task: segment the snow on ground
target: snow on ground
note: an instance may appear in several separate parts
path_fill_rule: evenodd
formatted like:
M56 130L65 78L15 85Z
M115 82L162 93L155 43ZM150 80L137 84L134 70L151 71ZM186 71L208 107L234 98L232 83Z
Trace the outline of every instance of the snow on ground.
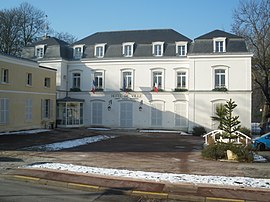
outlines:
M260 155L253 153L253 162L267 162L267 159Z
M174 133L182 135L193 135L182 131L177 131L163 130L139 130L140 133Z
M107 128L87 128L88 130L92 130L103 131L108 131L112 129Z
M244 177L237 177L215 176L211 176L193 175L185 174L163 173L154 172L136 171L117 169L113 169L94 167L80 166L71 164L51 163L41 163L39 164L35 164L24 166L27 168L51 169L56 170L67 171L79 173L84 173L100 175L107 176L119 177L128 178L133 178L141 180L147 180L159 182L180 183L206 184L218 185L233 186L247 187L258 188L265 188L270 189L270 179L263 179Z
M24 150L29 150L54 151L59 151L59 150L71 148L88 144L96 142L113 138L115 138L118 136L109 135L111 136L105 135L97 135L99 136L95 136L78 139L65 141L61 142L57 142L55 143L38 146L35 146L24 148Z
M0 135L8 135L23 134L35 134L43 132L47 132L51 130L45 129L35 129L33 130L26 130L22 131L8 132L0 133Z

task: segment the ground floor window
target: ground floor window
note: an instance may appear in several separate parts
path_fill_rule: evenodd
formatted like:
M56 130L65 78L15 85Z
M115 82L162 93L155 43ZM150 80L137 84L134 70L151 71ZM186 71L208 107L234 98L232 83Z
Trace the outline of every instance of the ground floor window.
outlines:
M175 105L175 126L180 127L186 127L188 126L187 111L187 102L183 101L179 101L181 102L176 102Z
M25 105L25 119L27 122L31 122L32 120L32 99L27 99Z
M101 102L93 102L92 105L92 124L95 125L101 125L102 123L102 119L103 107L103 103Z
M0 124L7 124L8 122L9 105L9 100L6 98L0 98Z
M133 125L133 103L129 102L122 102L124 103L120 103L120 127L132 127Z
M155 102L153 104L152 102L151 111L151 125L154 126L162 126L162 115L163 107L163 103Z

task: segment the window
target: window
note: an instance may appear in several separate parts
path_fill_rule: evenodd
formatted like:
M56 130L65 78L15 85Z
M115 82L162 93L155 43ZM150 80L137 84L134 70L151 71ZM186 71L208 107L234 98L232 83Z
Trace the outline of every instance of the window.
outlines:
M35 56L38 58L43 58L44 56L45 50L44 52L45 46L46 45L39 45L35 47Z
M72 88L75 88L80 89L81 78L81 74L79 73L73 73L73 81Z
M27 84L28 86L32 86L32 73L27 73Z
M214 47L214 52L226 52L226 48L225 44L226 38L222 37L218 37L220 38L214 38L213 41L214 45L213 43Z
M48 99L41 100L42 104L41 102L42 106L42 119L47 119L52 118L53 112L53 104L52 100L49 99Z
M31 99L27 99L25 105L25 120L29 122L30 121L32 121L32 100Z
M177 72L177 88L180 89L187 89L187 81L186 72Z
M180 56L186 56L187 52L187 42L176 42L176 54Z
M95 46L95 56L99 58L100 58L104 57L105 49L105 45L107 44L99 44Z
M9 100L6 98L0 98L0 124L6 124L8 123L8 119L9 105Z
M163 89L163 72L161 71L153 71L153 75L152 73L153 79L153 87L157 87L159 89Z
M6 69L3 68L1 73L2 73L1 77L2 76L1 80L2 78L2 83L9 83L9 71L10 70Z
M128 90L132 90L133 88L133 78L132 71L124 71L122 74L122 84L123 88L122 90L124 91L128 89Z
M123 55L126 57L132 57L133 55L133 50L134 42L126 42L128 43L123 43L122 47L123 51Z
M103 72L96 72L94 73L95 87L97 89L103 89L104 88L103 81L104 80L103 77Z
M92 124L101 125L102 123L102 115L103 103L101 102L93 102L92 105Z
M44 86L48 88L50 87L50 80L51 82L50 78L46 77L44 80Z
M73 49L73 55L74 59L78 59L82 58L83 54L83 45L76 45L78 46L74 46Z
M179 101L175 103L175 126L180 127L187 127L188 125L188 121L187 116L188 118L187 107L187 102L185 101Z
M163 48L164 42L154 42L152 45L152 54L155 56L163 56Z
M225 69L215 69L215 88L222 88L226 87L225 80L226 75L225 73Z
M163 107L163 103L159 102L154 102L153 104L152 102L151 109L151 125L154 126L162 126L162 115Z

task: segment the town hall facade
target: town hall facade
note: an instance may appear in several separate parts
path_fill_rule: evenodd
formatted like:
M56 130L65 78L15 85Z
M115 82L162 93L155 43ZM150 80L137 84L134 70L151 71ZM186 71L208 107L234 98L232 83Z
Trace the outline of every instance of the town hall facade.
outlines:
M211 119L218 104L223 104L230 99L236 102L237 106L235 113L240 116L241 125L250 129L251 117L251 59L252 55L247 49L244 39L238 36L219 30L215 30L192 40L171 29L158 29L156 30L145 30L98 32L76 42L70 45L56 38L47 38L24 48L22 57L35 60L42 66L57 69L56 81L57 89L57 116L56 121L58 127L82 127L139 128L170 129L188 131L192 131L194 126L202 126L209 130L217 128L217 123Z

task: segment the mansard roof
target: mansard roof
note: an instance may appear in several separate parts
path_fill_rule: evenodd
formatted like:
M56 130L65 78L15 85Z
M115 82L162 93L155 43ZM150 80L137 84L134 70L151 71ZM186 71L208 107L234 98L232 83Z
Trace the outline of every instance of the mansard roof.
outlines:
M220 30L216 29L218 30L215 30L200 36L196 38L195 39L195 40L202 39L211 39L219 37L232 38L243 38L241 37L236 35Z
M121 31L99 32L96 33L82 39L74 43L73 45L83 44L88 45L94 45L99 43L114 44L121 44L125 42L134 42L137 44L150 44L153 42L158 41L162 41L168 43L174 43L177 41L186 41L190 42L192 40L172 29L153 29L151 30L141 30Z
M222 37L226 39L225 41L226 49L226 53L246 52L248 52L246 44L244 38L227 32L219 30L215 30L211 32L210 32L199 37L194 39L194 42L191 47L189 53L199 54L208 53L213 53L213 45L214 47L213 41L215 38Z
M35 42L28 46L33 46L31 47L35 46L40 45L45 45L49 46L54 45L66 46L70 45L66 42L55 37L50 37L46 38L42 40Z

